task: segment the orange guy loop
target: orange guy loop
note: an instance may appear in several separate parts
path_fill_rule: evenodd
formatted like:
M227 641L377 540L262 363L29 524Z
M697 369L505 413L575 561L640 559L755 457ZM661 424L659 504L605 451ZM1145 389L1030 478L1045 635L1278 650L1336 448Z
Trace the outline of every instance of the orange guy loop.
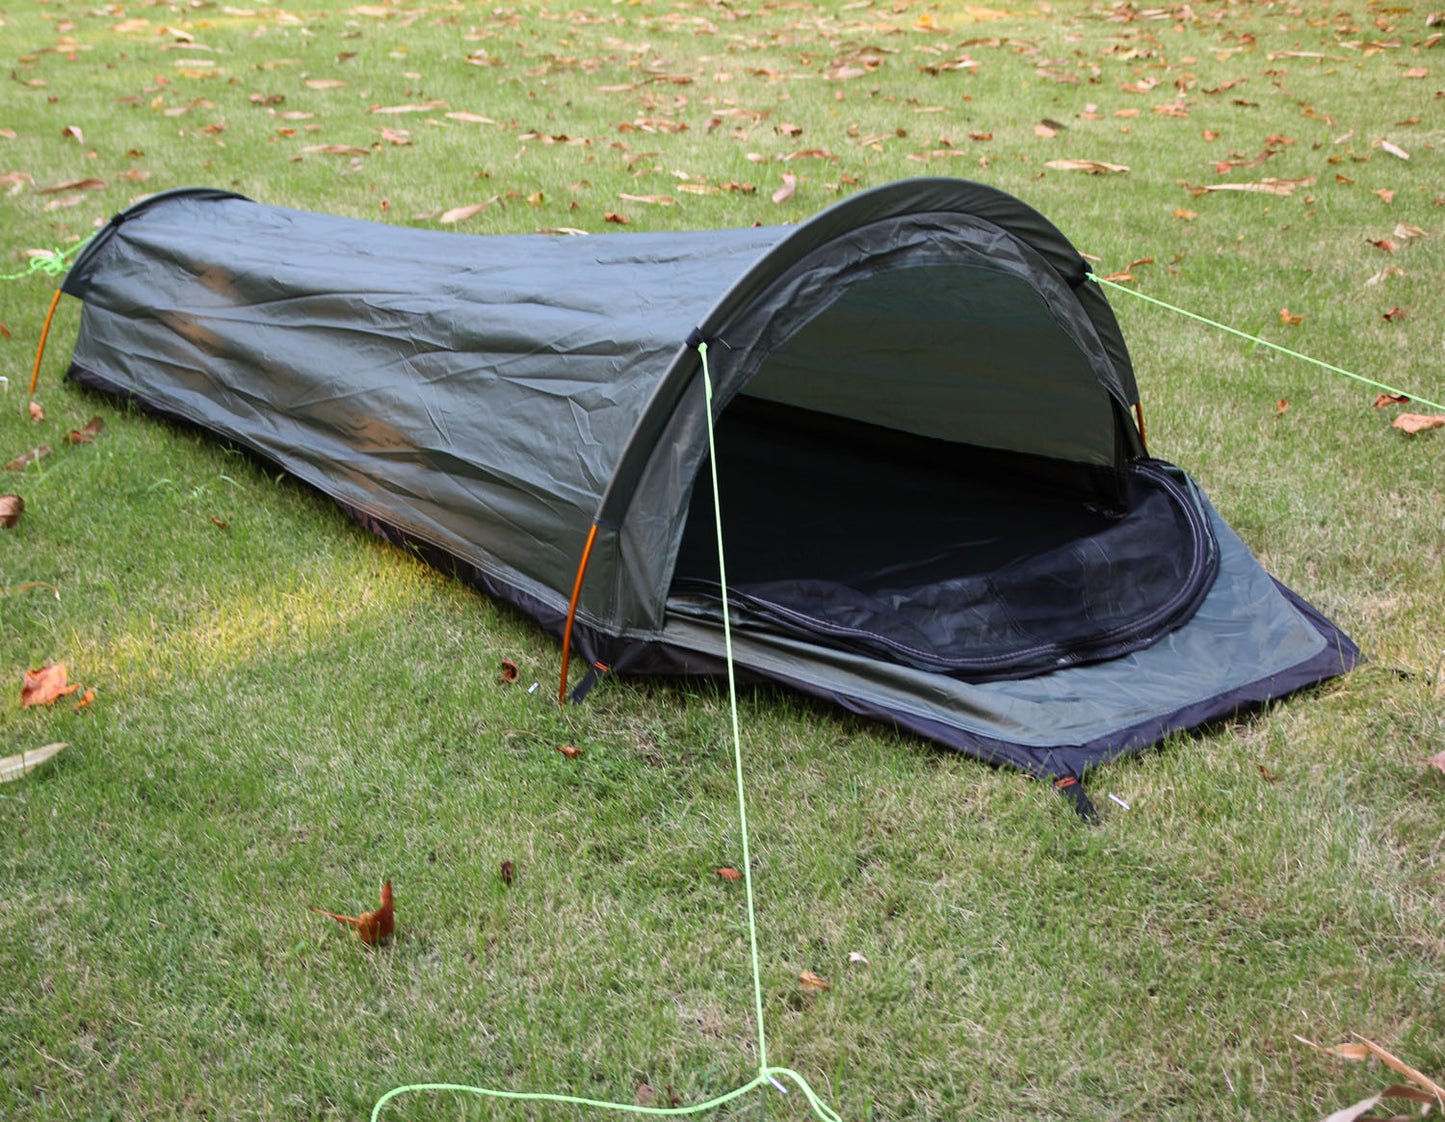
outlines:
M44 323L39 340L29 391L32 396L35 392L39 373L48 335L53 317L62 291L57 288L51 301Z
M558 697L559 705L566 705L570 652L570 640L585 573L598 529L597 525L594 521L589 531L578 568L567 615L562 640L562 659Z

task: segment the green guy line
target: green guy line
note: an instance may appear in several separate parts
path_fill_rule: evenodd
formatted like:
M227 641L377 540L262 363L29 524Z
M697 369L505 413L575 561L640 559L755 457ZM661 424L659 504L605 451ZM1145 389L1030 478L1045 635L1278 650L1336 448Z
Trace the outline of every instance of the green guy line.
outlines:
M1389 393L1407 397L1412 401L1437 410L1445 411L1445 406L1412 393L1360 375L1245 332L1163 301L1139 291L1089 273L1089 278L1101 285L1130 295L1155 305L1251 342L1265 346L1293 358L1315 365Z
M734 1090L690 1107L647 1107L561 1094L505 1091L457 1083L420 1083L397 1087L384 1094L374 1105L370 1122L376 1122L384 1105L399 1095L421 1092L450 1092L518 1102L552 1103L652 1116L681 1117L705 1113L769 1084L783 1094L789 1093L780 1080L792 1081L820 1122L843 1122L840 1115L820 1099L802 1075L789 1068L768 1066L764 1020L760 963L747 822L744 776L724 554L715 439L712 412L713 391L705 341L697 344L702 366L715 525L716 529L729 701L748 926L759 1059L758 1073L752 1080Z

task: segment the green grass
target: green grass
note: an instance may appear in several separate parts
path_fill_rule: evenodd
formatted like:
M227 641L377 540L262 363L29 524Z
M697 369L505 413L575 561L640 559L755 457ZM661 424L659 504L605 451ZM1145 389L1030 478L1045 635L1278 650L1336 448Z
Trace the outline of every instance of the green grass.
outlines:
M430 1079L660 1104L703 1101L751 1079L758 1063L742 891L713 872L741 862L725 696L714 683L609 681L576 710L550 704L559 649L533 626L357 529L314 493L197 437L60 384L79 309L62 300L30 421L26 388L50 286L36 277L0 283L0 458L49 442L54 454L2 481L28 504L18 528L0 533L1 756L61 739L71 748L0 797L0 1116L19 1119L364 1117L390 1087ZM1445 399L1445 172L1445 49L1420 6L1235 3L1163 11L1057 3L985 19L954 4L597 3L592 7L110 5L14 0L1 10L0 169L34 179L0 200L0 273L23 272L27 248L68 248L141 193L197 184L231 188L265 202L426 227L448 209L498 198L458 231L591 230L701 228L801 220L849 192L917 173L974 177L1017 194L1052 219L1109 274L1130 265L1142 291L1439 402ZM798 1070L845 1119L1315 1118L1384 1086L1384 1072L1330 1062L1293 1041L1366 1035L1430 1073L1445 1072L1445 946L1440 933L1445 781L1423 761L1445 748L1443 432L1404 437L1368 388L1120 296L1111 296L1139 371L1153 452L1187 467L1267 566L1344 625L1373 660L1346 680L1099 772L1092 786L1132 804L1083 829L1050 790L770 688L741 695L768 1058ZM386 1118L579 1118L575 1110L418 1094L388 1104ZM373 952L306 909L367 909L385 876L397 886L397 939ZM97 696L87 709L19 709L22 671L61 659ZM800 1096L761 1091L713 1113L718 1118L805 1118ZM1185 186L1316 176L1292 194L1189 193ZM1098 178L1044 167L1055 157L1107 160L1131 170ZM93 446L62 442L96 412L107 426ZM1431 235L1376 249L1401 221ZM521 665L519 686L496 683L501 658ZM321 144L359 146L369 156L303 153ZM799 176L793 199L771 202L785 172ZM805 968L833 983L826 993L798 987ZM968 54L978 67L929 72ZM435 101L421 113L365 112ZM38 189L88 178L103 188Z

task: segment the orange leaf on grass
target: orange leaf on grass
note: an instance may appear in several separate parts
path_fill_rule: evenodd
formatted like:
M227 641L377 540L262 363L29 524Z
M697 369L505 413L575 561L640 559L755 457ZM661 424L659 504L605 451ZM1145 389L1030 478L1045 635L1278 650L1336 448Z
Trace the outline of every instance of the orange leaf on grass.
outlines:
M1305 318L1303 314L1294 314L1286 307L1280 308L1279 317L1281 322L1288 325L1297 326L1302 323Z
M500 666L500 671L498 677L499 682L505 684L509 684L518 680L519 676L519 668L516 663L508 659L502 659Z
M792 198L796 192L797 176L789 173L784 173L782 177L783 183L772 195L773 204L781 204Z
M4 465L5 469L17 471L22 470L30 464L50 454L53 450L50 445L41 445L26 452Z
M819 975L809 970L804 970L799 975L799 983L805 988L826 991L832 988L831 984Z
M25 505L23 500L20 496L13 494L2 494L0 498L0 528L10 529L17 525Z
M578 759L582 753L581 749L571 745L554 746L554 750L562 754L569 759Z
M392 935L394 928L394 899L391 883L388 879L383 885L380 894L380 904L378 910L362 913L356 917L351 917L329 912L313 907L312 911L353 927L361 941L368 944L374 944Z
M1401 404L1408 403L1411 399L1408 395L1397 393L1380 393L1373 402L1374 408L1381 408L1393 404Z
M624 225L630 224L630 218L617 212L604 212L604 220L609 223Z
M1276 407L1276 416L1282 416L1290 407L1290 403L1285 399L1278 399Z
M91 704L95 697L95 691L91 688L86 688L80 700L75 704L74 709L77 712Z
M38 704L50 706L61 697L69 695L80 688L77 684L69 683L66 663L48 664L37 670L26 670L23 680L21 697L23 709Z
M738 881L742 879L742 875L738 870L728 867L722 867L715 870L718 876L726 880L733 881Z
M1393 420L1391 426L1399 429L1408 434L1414 434L1438 428L1445 427L1445 415L1425 415L1406 413L1400 413Z
M42 406L38 402L29 402L28 411L30 419L34 422L42 422L45 418L45 412Z

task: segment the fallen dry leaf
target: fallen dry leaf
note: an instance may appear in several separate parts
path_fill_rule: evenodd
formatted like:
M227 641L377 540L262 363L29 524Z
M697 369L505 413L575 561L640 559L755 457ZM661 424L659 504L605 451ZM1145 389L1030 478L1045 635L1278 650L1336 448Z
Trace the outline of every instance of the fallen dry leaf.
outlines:
M1044 166L1056 170L1073 170L1080 171L1090 174L1126 173L1130 170L1127 166L1086 159L1072 159L1066 158L1047 161Z
M555 746L554 750L562 754L569 759L578 759L582 753L581 749L571 745Z
M715 870L718 876L726 880L733 881L738 881L743 879L741 874L738 870L728 867L722 867Z
M1403 404L1407 403L1412 399L1408 396L1400 393L1381 393L1376 398L1373 403L1374 408L1381 408L1393 404Z
M671 206L676 204L676 199L670 196L657 194L647 195L637 195L619 192L617 196L620 200L656 205Z
M1296 326L1302 323L1304 319L1304 315L1291 313L1287 307L1280 308L1279 317L1281 322L1285 324Z
M331 79L305 79L303 83L307 88L315 90L324 90L344 87L348 84L345 80Z
M1197 212L1184 208L1177 208L1172 212L1174 217L1186 221L1192 221L1198 217Z
M86 688L79 701L75 703L74 710L78 712L93 702L95 695L93 688Z
M630 224L630 218L617 212L604 212L604 220L609 223L624 225Z
M1318 179L1314 175L1295 179L1285 179L1273 177L1266 177L1259 181L1238 183L1226 183L1203 186L1189 186L1188 189L1192 197L1207 193L1230 191L1235 192L1260 193L1289 196L1300 186L1313 186Z
M500 671L498 677L499 682L506 684L512 683L518 680L519 676L519 666L514 662L507 659L502 659L500 666Z
M391 883L388 879L383 885L380 892L380 905L376 911L364 912L356 917L351 917L329 912L313 907L312 911L353 927L362 943L374 944L390 936L394 930L394 899Z
M851 964L856 965L869 966L870 964L865 955L860 952L855 951L849 953L848 959Z
M4 465L6 470L22 470L30 464L50 454L53 450L50 445L39 445Z
M504 883L510 885L513 881L515 874L515 868L513 860L503 860L500 864L500 875Z
M1384 238L1380 239L1366 239L1369 243L1384 252L1390 254L1397 252L1398 247L1397 243L1391 238Z
M68 742L55 742L31 751L27 751L0 760L0 783L11 782L19 779L54 756L68 746Z
M68 181L37 189L37 193L46 194L56 194L66 191L103 189L107 185L104 180L96 178L87 178Z
M1391 203L1396 193L1393 189L1385 188L1377 189L1372 192L1382 199L1386 204Z
M1276 413L1277 417L1282 415L1289 410L1290 404L1288 400L1284 399L1278 399L1276 406Z
M782 177L783 183L772 195L773 204L781 204L792 198L796 192L797 176L789 173L783 173Z
M1406 318L1406 312L1401 308L1397 306L1393 306L1384 312L1381 317L1384 321L1391 322Z
M485 210L498 200L499 196L494 196L489 199L479 203L465 205L449 209L443 212L437 220L443 224L453 224L468 220Z
M66 664L63 662L44 666L37 670L27 670L23 678L21 698L23 709L38 704L50 706L61 697L69 695L79 689L78 684L69 683Z
M1391 426L1399 429L1408 434L1414 434L1438 428L1445 427L1445 415L1425 415L1406 413L1400 413L1393 420Z
M824 991L831 990L832 986L824 978L809 970L804 970L799 975L799 982L804 988Z
M30 419L34 422L42 422L45 418L45 412L43 408L39 403L33 401L29 403L28 410Z
M1393 230L1393 236L1405 241L1417 238L1424 238L1429 236L1428 232L1419 226L1414 224L1401 221Z
M1438 769L1445 773L1445 750L1425 760L1427 764Z
M331 155L350 156L356 157L370 155L370 149L340 144L325 144L302 147L301 151L305 153L311 153Z
M14 494L2 494L0 498L0 528L10 529L17 525L25 506L23 499L19 496Z
M62 128L61 135L63 139L73 139L80 143L84 144L84 137L83 132L79 126L70 125Z
M1411 158L1408 152L1388 140L1381 140L1379 146L1386 152L1403 160L1408 160Z

